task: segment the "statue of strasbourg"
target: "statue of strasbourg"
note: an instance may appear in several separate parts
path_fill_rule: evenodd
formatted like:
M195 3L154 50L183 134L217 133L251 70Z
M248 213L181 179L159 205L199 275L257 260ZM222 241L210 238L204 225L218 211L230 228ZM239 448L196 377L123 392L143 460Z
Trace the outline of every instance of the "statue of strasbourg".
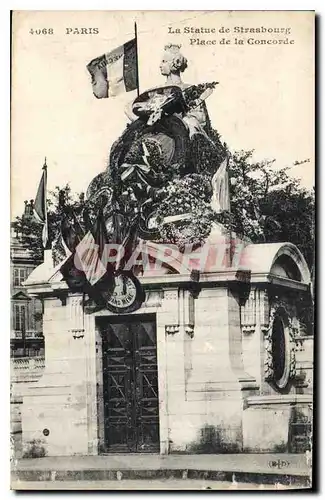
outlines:
M181 74L187 67L187 59L180 53L180 46L169 44L165 48L160 66L161 74L166 77L165 85L147 90L139 96L127 107L126 112L131 121L124 132L112 146L106 175L101 174L101 182L106 179L107 187L111 192L111 197L104 208L107 214L108 228L117 233L127 233L137 213L139 225L138 237L176 244L181 248L187 243L201 244L210 232L211 226L211 216L212 178L225 157L225 150L211 126L205 102L206 98L213 92L216 82L193 85L182 83ZM88 191L88 198L99 196L98 179L95 178Z

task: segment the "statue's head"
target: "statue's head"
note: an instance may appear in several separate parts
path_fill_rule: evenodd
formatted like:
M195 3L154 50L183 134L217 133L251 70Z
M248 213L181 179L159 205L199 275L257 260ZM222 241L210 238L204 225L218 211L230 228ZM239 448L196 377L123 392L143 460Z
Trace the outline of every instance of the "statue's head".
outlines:
M173 44L169 44L164 47L164 51L162 59L160 66L161 74L168 77L171 73L178 74L184 71L187 67L187 59L182 55L180 51L181 45Z

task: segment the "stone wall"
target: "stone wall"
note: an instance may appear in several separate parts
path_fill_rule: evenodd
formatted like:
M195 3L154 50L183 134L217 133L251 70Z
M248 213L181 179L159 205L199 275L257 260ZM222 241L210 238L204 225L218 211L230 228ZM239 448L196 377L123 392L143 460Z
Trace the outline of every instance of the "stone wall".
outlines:
M186 452L229 451L241 448L241 389L238 379L240 368L240 358L238 341L240 334L238 309L233 303L233 299L226 288L203 289L195 302L195 325L192 339L183 328L176 334L166 337L167 364L169 448L169 452Z
M95 344L94 333L90 328L83 330L80 326L79 320L83 317L80 304L81 296L69 296L65 305L57 298L47 298L45 302L44 315L44 333L46 344L45 370L41 379L31 387L25 396L22 411L22 421L24 454L28 452L35 442L44 450L44 454L49 456L97 453L97 436L94 444L91 431L92 415L96 419L96 397Z

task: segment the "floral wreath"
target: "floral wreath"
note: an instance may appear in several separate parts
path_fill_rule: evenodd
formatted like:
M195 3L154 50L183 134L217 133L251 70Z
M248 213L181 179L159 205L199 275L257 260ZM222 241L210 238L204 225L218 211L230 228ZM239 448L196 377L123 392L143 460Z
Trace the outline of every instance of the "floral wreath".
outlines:
M182 252L188 244L196 246L202 245L210 233L214 214L209 202L212 195L211 183L207 177L199 174L189 174L168 184L164 191L164 197L159 204L157 209L156 216L158 230L163 241L176 244Z

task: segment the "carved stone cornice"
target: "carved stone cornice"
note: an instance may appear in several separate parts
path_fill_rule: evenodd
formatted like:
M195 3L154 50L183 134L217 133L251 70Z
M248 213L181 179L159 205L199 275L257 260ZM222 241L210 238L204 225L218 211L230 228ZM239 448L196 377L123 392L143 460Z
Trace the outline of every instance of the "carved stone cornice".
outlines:
M179 328L180 328L178 324L174 324L176 325L165 325L165 333L168 335L175 335L173 334L179 333Z
M195 300L192 288L187 288L164 290L164 299L162 305L162 309L169 313L168 314L167 324L165 326L165 333L168 335L174 335L179 333L181 326L190 338L194 338L195 320Z
M194 325L185 325L185 333L192 339L194 336Z
M71 332L74 339L84 338L85 333L85 329L71 329L70 332Z
M74 339L83 338L85 333L84 322L83 298L83 297L80 293L77 295L73 295L69 297L70 317L70 327L69 331L71 332Z
M257 291L255 290L251 290L245 303L245 304L240 307L241 324L241 328L244 335L249 335L254 333L256 328L256 322L257 316L256 312L257 306Z

